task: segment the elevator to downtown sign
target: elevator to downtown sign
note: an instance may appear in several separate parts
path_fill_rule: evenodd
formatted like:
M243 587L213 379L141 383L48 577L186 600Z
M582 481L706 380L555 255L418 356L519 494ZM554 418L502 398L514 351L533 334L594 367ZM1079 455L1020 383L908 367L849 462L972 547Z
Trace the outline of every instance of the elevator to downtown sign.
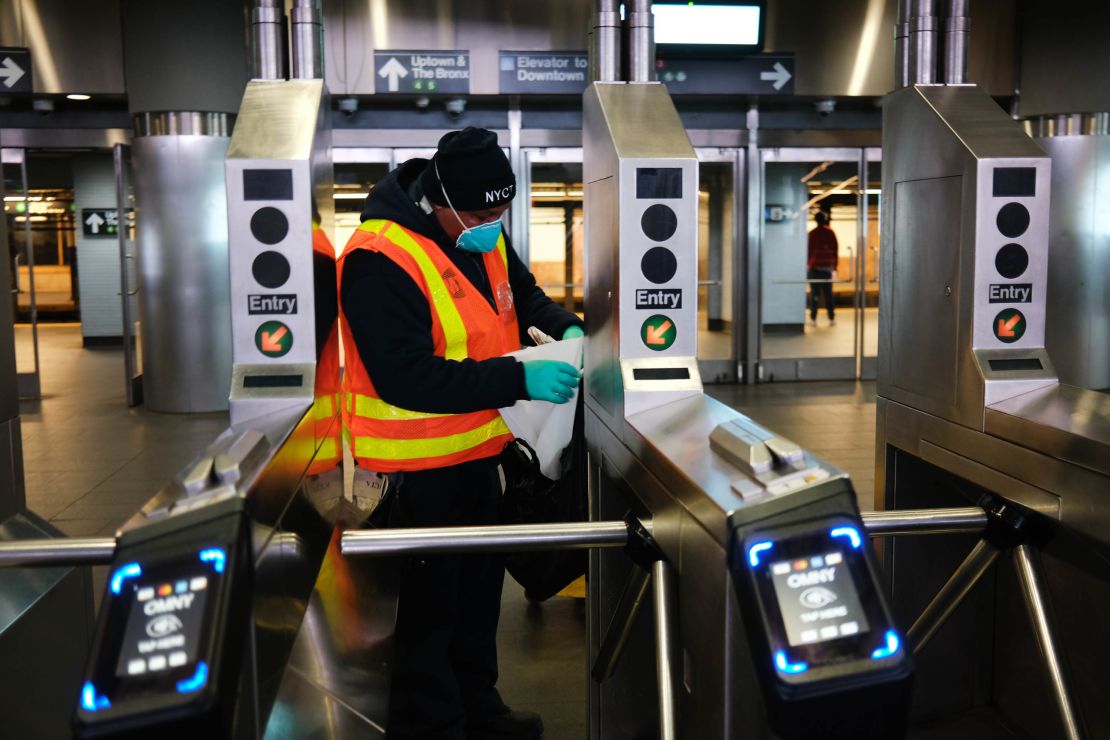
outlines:
M588 57L586 52L501 51L499 59L499 90L501 94L527 94L580 95L589 83L588 66Z

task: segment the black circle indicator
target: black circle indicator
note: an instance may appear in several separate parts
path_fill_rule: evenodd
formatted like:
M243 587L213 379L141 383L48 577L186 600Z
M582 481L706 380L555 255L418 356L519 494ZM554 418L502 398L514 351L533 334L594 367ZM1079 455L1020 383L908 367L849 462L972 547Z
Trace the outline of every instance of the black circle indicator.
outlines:
M253 236L259 241L268 245L273 245L282 241L288 233L289 227L287 218L281 210L268 206L261 208L255 212L250 221L250 229Z
M1030 214L1026 207L1020 203L1013 202L1005 204L999 211L996 220L998 230L1005 236L1009 238L1016 238L1025 233L1030 223Z
M645 210L641 218L641 227L645 235L650 239L657 242L663 242L672 237L677 229L678 221L677 216L671 208L663 204L654 204Z
M650 249L643 255L641 262L642 274L651 282L657 284L664 284L671 280L677 272L677 259L672 251L664 247L657 246Z
M252 264L252 274L258 283L267 288L273 289L283 286L288 280L291 273L290 265L286 257L275 251L265 251L256 256Z
M1027 251L1022 245L1015 243L1009 243L1000 248L995 257L995 266L1000 275L1008 279L1014 279L1022 275L1028 267L1029 257Z

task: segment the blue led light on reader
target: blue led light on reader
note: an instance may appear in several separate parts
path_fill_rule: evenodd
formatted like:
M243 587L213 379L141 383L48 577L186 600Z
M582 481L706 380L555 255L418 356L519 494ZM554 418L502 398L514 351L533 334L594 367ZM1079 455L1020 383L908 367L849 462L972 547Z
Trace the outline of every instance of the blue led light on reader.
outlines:
M754 544L749 548L748 555L751 567L758 567L759 563L759 553L769 550L773 547L773 542L765 541Z
M900 647L900 640L896 633L892 630L888 630L885 635L885 639L886 643L884 647L877 648L872 653L872 659L878 660L889 657L897 653Z
M130 563L117 569L113 574L110 580L110 588L113 594L120 594L124 579L131 578L140 576L142 572L140 565L137 563Z
M106 709L111 707L111 703L106 696L97 696L94 686L91 682L85 682L82 688L80 704L82 708L90 712Z
M212 562L214 569L217 573L223 573L226 561L226 555L223 549L217 548L210 548L201 551L199 555L200 560L204 562Z
M862 538L858 530L854 527L846 526L831 529L829 535L834 538L843 537L848 537L853 548L858 549L862 543Z
M201 661L197 665L194 675L190 678L181 680L177 682L176 687L178 692L183 694L196 692L206 684L208 676L208 667L206 662Z
M780 650L775 652L774 656L775 664L779 671L789 674L798 674L807 670L809 666L806 662L789 663L784 650Z

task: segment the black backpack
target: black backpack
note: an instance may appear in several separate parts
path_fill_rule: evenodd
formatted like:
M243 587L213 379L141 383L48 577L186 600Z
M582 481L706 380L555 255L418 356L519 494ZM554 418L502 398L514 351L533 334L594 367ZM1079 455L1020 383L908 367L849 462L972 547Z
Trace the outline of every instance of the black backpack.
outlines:
M516 439L506 444L501 452L500 460L506 479L506 489L501 499L500 514L502 524L525 524L583 522L588 520L586 447L584 432L584 412L583 393L579 390L571 442L563 452L560 463L564 475L556 482L542 475L536 453L524 440ZM542 551L509 553L505 559L507 572L525 589L525 596L529 601L540 602L550 598L588 571L588 550L576 550Z

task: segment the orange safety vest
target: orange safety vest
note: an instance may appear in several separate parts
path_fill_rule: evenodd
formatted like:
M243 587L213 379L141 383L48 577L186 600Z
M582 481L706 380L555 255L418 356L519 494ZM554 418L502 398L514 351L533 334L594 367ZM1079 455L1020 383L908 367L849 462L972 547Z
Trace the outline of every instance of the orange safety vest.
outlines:
M456 361L468 358L480 361L520 349L518 324L509 282L506 246L503 235L492 252L483 255L483 261L498 307L496 311L433 241L388 220L368 220L355 231L338 261L338 277L341 287L345 258L356 250L366 249L383 254L403 269L424 294L431 310L434 351L437 356ZM426 413L399 408L380 398L362 362L342 308L340 296L341 332L346 360L343 380L345 425L350 435L352 454L361 466L380 473L434 469L497 455L513 436L496 408L459 414Z
M314 403L310 412L314 421L314 435L316 443L319 447L312 463L306 473L312 475L325 472L338 466L342 461L342 422L336 418L339 404L339 395L341 388L338 334L335 321L332 326L317 363L314 391ZM314 222L312 232L312 243L313 251L332 259L336 258L334 248L324 232Z

